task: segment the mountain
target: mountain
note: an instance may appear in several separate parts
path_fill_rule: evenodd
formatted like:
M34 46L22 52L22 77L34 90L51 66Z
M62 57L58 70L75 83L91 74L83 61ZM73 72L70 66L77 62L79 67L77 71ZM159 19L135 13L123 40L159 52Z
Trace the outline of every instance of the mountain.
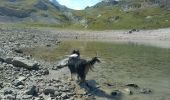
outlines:
M1 0L0 7L0 26L2 22L5 23L17 23L21 24L20 26L28 25L32 27L33 26L49 26L66 28L77 29L93 29L97 30L110 29L128 29L137 28L144 29L153 28L170 27L170 13L168 9L169 8L168 4L170 3L166 2L162 2L161 0L147 0L149 2L144 2L145 0L118 0L120 1L112 0L104 0L91 7L87 7L86 9L82 10L76 10L70 9L60 4L55 0L6 0Z
M71 10L66 7L59 4L59 3L54 0L52 0L56 2L53 3L51 0L51 2L48 0L1 0L0 7L0 22L25 22L29 23L31 22L36 23L54 24L62 24L70 21L69 18L63 13L70 12L70 11Z
M170 27L170 12L168 9L168 5L170 2L169 0L121 0L117 1L113 0L104 0L91 7L87 7L85 10L77 12L80 17L86 16L85 17L86 21L86 25L85 28L99 30L99 29L103 30L108 29L131 29L135 28L144 29L148 29L159 28ZM81 25L77 25L76 27L79 26Z

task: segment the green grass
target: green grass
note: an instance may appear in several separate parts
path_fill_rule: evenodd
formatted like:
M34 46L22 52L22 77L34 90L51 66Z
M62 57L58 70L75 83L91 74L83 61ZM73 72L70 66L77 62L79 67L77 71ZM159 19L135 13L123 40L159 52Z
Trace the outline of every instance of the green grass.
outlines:
M170 27L170 16L169 12L162 8L156 7L152 7L144 9L138 9L126 12L124 11L122 11L116 7L112 7L114 8L102 8L97 11L91 14L94 14L89 16L92 16L89 18L92 18L89 25L89 28L94 29L129 29L133 28L146 29L152 29L157 28ZM113 16L119 16L119 19L111 22L108 22L108 19ZM99 12L102 16L98 18L95 17ZM150 19L146 19L147 16L151 16L152 18ZM169 21L166 21L167 20Z
M34 14L37 16L47 15L47 17L56 19L57 20L61 21L61 23L57 24L44 23L40 22L32 22L26 21L28 22L19 23L21 24L20 26L41 27L55 27L73 29L84 29L86 25L87 24L88 25L87 29L94 30L101 30L120 29L130 29L134 28L145 29L153 29L170 27L170 12L163 8L157 6L154 7L140 8L127 11L123 11L123 9L121 9L119 5L111 6L106 6L95 8L91 8L83 10L78 11L70 10L71 14L72 12L73 17L78 17L87 21L87 23L83 23L81 23L78 21L73 21L71 20L60 11L53 6L47 1L49 0L42 1L48 6L48 10L41 10L33 6L39 1L35 0L30 1L24 0L18 0L18 3L14 4L8 2L4 0L2 0L0 6L24 11L25 10L33 10L32 14ZM116 20L110 21L109 19L115 16L119 16L120 17ZM151 17L150 19L145 18L148 16L152 16ZM102 15L99 18L98 15ZM16 26L20 27L18 26L20 25L16 25Z
M165 68L169 68L170 64L169 60L170 58L170 49L165 49L154 47L145 46L141 45L131 44L121 44L102 42L92 42L72 41L64 41L56 48L39 47L31 48L27 48L23 50L27 53L25 54L30 54L34 57L38 59L41 59L49 61L55 61L64 58L66 54L67 55L74 49L79 49L81 53L82 57L86 58L90 58L96 55L96 51L101 58L101 59L108 63L113 64L122 68L130 66L134 68L137 67L142 70L142 68L147 68L147 67L151 68L160 69Z

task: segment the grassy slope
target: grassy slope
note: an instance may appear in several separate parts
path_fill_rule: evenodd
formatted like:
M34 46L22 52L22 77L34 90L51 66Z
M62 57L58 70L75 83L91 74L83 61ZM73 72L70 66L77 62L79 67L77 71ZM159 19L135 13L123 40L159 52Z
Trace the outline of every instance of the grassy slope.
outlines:
M143 9L139 9L127 12L122 11L118 8L116 7L110 8L112 7L100 8L96 11L94 11L90 14L89 14L88 18L91 20L89 26L90 29L128 29L135 28L150 29L157 28L170 27L170 12L167 11L162 8L155 7ZM119 16L119 19L112 22L109 22L109 18L114 16ZM151 16L153 18L149 19L146 19L147 16ZM103 15L102 16L98 18L96 16L99 14ZM87 12L91 12L89 9Z
M89 8L85 10L77 11L71 11L73 14L73 16L78 16L84 19L87 19L87 25L88 25L87 29L101 30L110 29L130 29L134 28L147 29L152 29L159 28L170 27L170 11L168 11L162 8L156 7L152 7L143 9L139 9L128 11L122 11L118 6L104 6L96 8ZM43 15L47 15L56 19L61 21L63 23L61 24L50 24L38 22L33 22L19 23L16 25L13 26L34 27L57 27L75 29L84 29L85 27L86 26L81 23L77 22L72 22L66 19L65 20L65 15L60 11L58 10L47 1L49 0L44 0L44 2L48 5L49 9L47 11L38 9L33 6L34 5L37 3L37 0L30 0L32 1L24 0L20 0L18 4L11 4L8 2L7 4L6 0L1 0L0 6L4 6L12 8L21 9L32 9L36 10L35 14L39 16ZM117 20L113 21L109 21L110 18L116 16L120 17ZM153 18L147 19L146 19L147 16L151 16ZM101 15L99 18L98 15Z
M49 7L48 8L47 10L42 10L35 7L34 5L38 3L38 0L18 0L14 3L11 3L5 0L1 0L0 7L10 8L11 10L11 8L17 10L23 10L21 11L28 10L33 10L33 13L34 15L44 17L42 16L47 16L48 19L53 18L57 20L59 20L62 22L60 23L66 25L63 23L65 23L69 24L70 22L66 20L64 14L53 6L49 1L50 0L42 0L44 4L45 4ZM27 22L10 23L7 23L7 25L3 25L5 26L20 27L18 28L23 27L47 27L45 26L54 27L60 27L64 25L54 24L53 24L38 22L39 21L35 22L36 21L32 22L27 21ZM1 22L1 26L3 26L2 23Z

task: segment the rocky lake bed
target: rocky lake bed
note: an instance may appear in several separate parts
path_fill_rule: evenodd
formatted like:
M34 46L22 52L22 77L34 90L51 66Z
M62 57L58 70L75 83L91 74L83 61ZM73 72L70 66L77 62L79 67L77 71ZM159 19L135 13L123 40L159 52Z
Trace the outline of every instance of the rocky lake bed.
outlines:
M168 84L170 84L170 80L168 76L163 80L159 80L163 83L162 87L156 87L161 85L156 84L152 85L152 83L158 79L148 79L152 82L146 82L147 80L139 80L136 82L137 79L130 79L123 76L121 79L125 81L119 81L118 76L110 74L110 77L117 78L111 81L107 81L102 69L104 68L100 66L105 66L105 63L101 64L97 64L95 74L92 72L90 72L87 78L87 84L78 84L74 81L69 81L70 74L67 67L58 66L59 60L51 62L35 58L30 54L25 53L24 48L34 48L38 47L53 48L57 48L63 41L68 40L73 40L80 41L78 40L91 41L96 41L119 42L133 43L146 44L162 47L166 49L170 47L170 29L150 30L142 30L138 32L130 33L126 30L120 31L105 31L101 32L97 31L74 31L51 29L7 29L3 28L5 29L0 29L0 100L170 100L170 92L168 92L170 89ZM144 83L148 84L144 87ZM163 90L156 91L163 88ZM162 94L158 94L161 92L162 91ZM114 73L119 73L118 71ZM106 35L102 33L108 34ZM92 33L94 34L87 34Z

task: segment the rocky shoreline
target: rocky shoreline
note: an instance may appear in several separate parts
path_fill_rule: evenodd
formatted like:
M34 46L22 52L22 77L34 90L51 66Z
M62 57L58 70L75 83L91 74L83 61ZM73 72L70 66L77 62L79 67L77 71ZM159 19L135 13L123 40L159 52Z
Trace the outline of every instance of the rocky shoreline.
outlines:
M65 78L59 77L63 73L59 71L65 68L57 67L58 62L35 61L35 60L31 55L27 55L23 53L22 48L27 48L39 46L50 47L56 46L60 43L59 38L60 38L58 34L51 33L50 31L44 31L32 29L14 29L16 30L10 29L1 29L0 32L0 89L0 99L3 100L60 100L73 100L77 99L90 100L95 100L99 96L104 97L110 100L120 100L123 95L149 94L153 93L153 89L145 88L141 87L136 84L132 83L128 84L120 84L112 83L114 84L108 83L103 83L103 86L96 86L93 81L87 81L88 84L82 84L80 85L72 81L68 81L68 77ZM102 90L101 87L113 88L114 90L111 92L109 94ZM55 71L59 76L50 77L50 74Z
M53 68L58 63L51 63L43 61L36 61L30 56L32 55L27 55L23 53L22 48L27 48L39 46L43 46L48 47L54 45L56 46L59 43L57 35L54 35L45 31L33 30L25 29L21 30L17 30L1 29L0 32L0 78L0 99L3 100L24 100L22 99L29 100L63 100L67 99L69 100L73 100L76 98L92 98L93 96L89 94L84 91L81 93L76 94L76 87L74 83L69 82L66 80L58 78L50 78L50 79L46 77L52 69L55 70L59 69L57 68Z

